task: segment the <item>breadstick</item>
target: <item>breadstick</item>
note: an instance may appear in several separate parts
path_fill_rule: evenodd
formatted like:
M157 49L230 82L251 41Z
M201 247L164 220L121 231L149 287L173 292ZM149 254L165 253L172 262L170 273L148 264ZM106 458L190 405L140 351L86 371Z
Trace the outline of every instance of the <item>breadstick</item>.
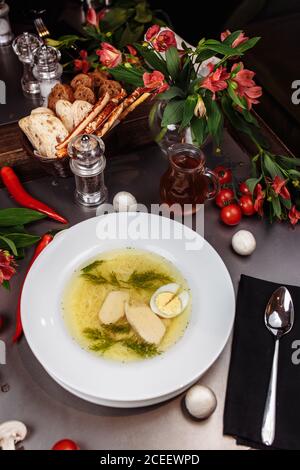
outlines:
M105 94L95 105L92 110L81 122L68 136L63 142L56 146L57 154L60 157L61 152L59 151L67 147L68 144L72 139L74 137L81 134L89 123L100 113L107 104L108 103L110 98L108 94Z
M127 116L130 113L137 107L145 101L151 96L151 93L147 92L143 93L138 99L124 110L120 117L120 121L124 120Z
M95 132L98 137L103 137L112 127L113 125L119 118L124 109L124 101L110 114L109 118L102 128Z
M111 99L109 103L108 103L97 117L96 119L89 123L84 132L89 134L94 132L103 125L115 108L116 108L126 95L126 94L125 90L122 90L117 96Z

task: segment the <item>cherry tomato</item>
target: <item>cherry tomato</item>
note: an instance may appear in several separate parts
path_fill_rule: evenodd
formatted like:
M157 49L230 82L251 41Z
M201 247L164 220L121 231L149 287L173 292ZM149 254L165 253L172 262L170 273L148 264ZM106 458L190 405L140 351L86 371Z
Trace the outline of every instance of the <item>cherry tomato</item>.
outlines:
M222 185L228 184L232 182L232 171L229 169L223 166L218 166L213 170L218 178L221 186Z
M239 190L242 195L247 195L251 196L251 193L246 183L247 182L241 182L239 186Z
M215 199L216 205L221 208L233 201L235 196L233 190L231 189L221 189L217 195Z
M75 450L79 450L79 448L75 442L69 439L64 439L57 442L53 445L52 450L62 450L67 451L71 450L71 451Z
M239 204L241 208L243 214L247 216L251 216L255 214L254 204L251 196L247 195L243 195L239 200Z
M230 226L238 225L240 223L242 216L242 211L238 204L231 204L222 208L220 216L223 223Z

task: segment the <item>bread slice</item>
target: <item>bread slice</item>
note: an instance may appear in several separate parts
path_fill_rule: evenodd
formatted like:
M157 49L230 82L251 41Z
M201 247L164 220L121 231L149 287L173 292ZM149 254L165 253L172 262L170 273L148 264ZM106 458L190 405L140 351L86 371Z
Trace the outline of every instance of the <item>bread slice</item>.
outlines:
M55 114L52 110L46 107L38 107L36 108L31 111L31 115L38 114L49 114L54 116Z
M108 294L101 307L99 314L99 318L101 322L106 325L115 323L121 319L125 314L125 304L129 299L129 293L120 291L113 291Z
M58 117L43 113L41 114L34 114L20 120L19 125L39 154L44 157L55 158L56 156L56 145L68 136L68 131Z
M38 114L31 114L33 115L29 116L23 118L19 120L18 124L21 129L31 143L35 150L37 150L40 154L40 150L42 147L42 142L41 137L37 134L33 133L31 127L31 117L34 115L40 115Z
M131 305L127 303L125 305L125 313L127 320L132 327L141 338L147 343L152 344L159 345L166 331L166 328L162 320L156 315L155 315L147 304L135 304Z
M65 100L58 100L55 106L56 115L60 118L62 122L68 131L69 132L73 131L74 125L72 108L72 104L69 101Z
M95 119L98 114L99 114L109 101L109 95L107 94L97 102L90 113L85 117L77 127L67 136L63 142L56 146L57 154L60 158L65 156L67 153L67 148L68 144L74 137L83 133L87 125Z
M75 128L79 123L90 113L93 108L93 107L89 102L81 100L77 100L72 104L72 108L71 110L73 118L73 122Z

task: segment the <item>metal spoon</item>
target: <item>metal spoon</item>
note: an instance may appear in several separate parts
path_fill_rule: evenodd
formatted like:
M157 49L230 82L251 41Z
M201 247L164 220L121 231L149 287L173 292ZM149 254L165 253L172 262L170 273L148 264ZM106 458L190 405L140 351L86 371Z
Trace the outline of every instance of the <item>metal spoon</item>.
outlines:
M276 338L272 369L268 392L265 408L261 435L263 443L269 447L273 444L275 436L276 414L276 400L277 378L279 347L279 341L281 337L290 332L294 323L294 308L292 299L289 291L284 287L279 287L272 295L267 305L265 313L265 324L268 329Z

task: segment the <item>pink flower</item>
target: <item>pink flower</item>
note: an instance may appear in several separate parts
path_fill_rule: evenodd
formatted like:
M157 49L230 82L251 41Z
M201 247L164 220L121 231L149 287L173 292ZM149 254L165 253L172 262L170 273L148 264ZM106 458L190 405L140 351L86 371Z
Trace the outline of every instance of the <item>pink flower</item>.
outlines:
M154 37L159 33L161 29L159 25L155 24L156 25L151 26L147 31L145 35L145 39L146 41L151 42Z
M256 188L255 189L255 194L256 198L254 204L254 209L262 218L263 214L263 207L265 196L264 190L263 192L261 184L257 184Z
M300 211L297 210L295 205L294 205L289 212L288 216L289 216L290 222L294 227L297 224L300 219Z
M87 59L88 54L86 50L81 50L79 54L80 55L80 59L75 59L74 62L74 68L76 72L82 71L83 73L87 73L90 68L90 64Z
M101 49L97 50L96 49L96 53L99 57L100 62L105 66L109 68L114 68L122 63L122 56L121 52L110 44L102 41L101 45Z
M249 40L249 37L246 37L244 32L241 32L238 37L234 40L232 44L232 48L235 48ZM226 40L231 34L231 30L227 30L222 33L221 34L221 40L222 42Z
M255 73L249 70L245 69L243 63L234 64L231 70L232 74L232 78L233 82L238 86L236 91L239 97L247 99L246 100L249 111L251 109L253 104L259 104L258 98L262 97L262 89L260 86L256 86L256 84L253 79L255 75ZM239 66L240 69L236 74L235 71Z
M126 46L130 54L134 56L137 56L137 51L132 45L128 45Z
M171 46L177 47L176 37L174 32L170 30L164 30L153 39L153 46L157 52L164 52L168 50Z
M8 251L0 250L0 285L5 281L9 281L16 271L15 267L16 265L14 258L12 255L10 255Z
M213 94L213 98L215 101L216 97L216 92L221 91L227 88L228 86L227 81L230 77L230 75L227 71L225 67L221 66L215 71L214 70L215 65L211 63L210 62L207 66L209 69L210 73L203 81L200 88L204 88L210 90Z
M290 194L286 186L286 182L288 181L283 179L278 176L274 176L276 177L273 180L272 187L277 195L280 195L283 199L288 200L291 198Z
M94 8L89 8L87 12L86 19L87 23L90 24L90 25L98 28L99 26L100 21L102 21L106 14L105 8L97 13L96 12Z
M227 29L227 30L221 33L221 41L224 42L227 38L228 37L231 35L231 31Z
M156 94L162 93L168 89L169 85L165 82L165 78L163 74L159 71L155 71L151 73L144 73L143 78L144 84L147 89L152 90L156 90Z

